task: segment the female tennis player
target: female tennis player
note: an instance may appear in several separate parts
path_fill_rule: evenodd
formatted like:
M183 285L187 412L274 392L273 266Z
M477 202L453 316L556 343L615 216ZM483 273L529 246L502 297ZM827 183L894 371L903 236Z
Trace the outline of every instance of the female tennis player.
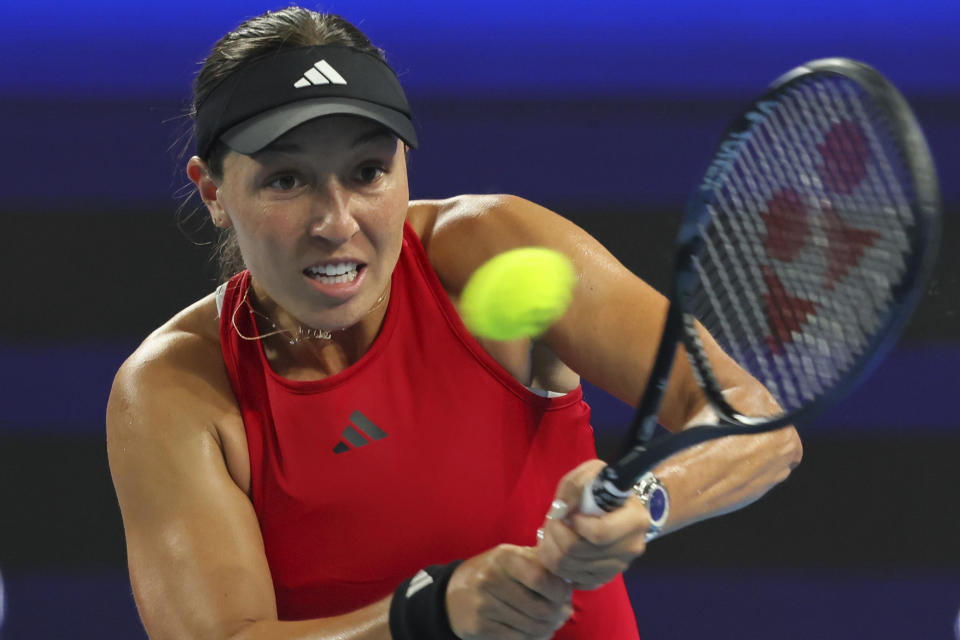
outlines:
M645 548L647 538L748 504L786 477L802 453L793 430L710 443L675 456L648 480L670 494L669 518L655 533L642 495L603 517L576 514L580 494L599 469L579 376L634 404L648 376L666 306L666 300L623 267L587 233L541 206L510 196L463 196L437 201L409 201L405 154L418 144L407 101L394 73L364 35L339 17L291 8L251 19L218 41L195 82L196 154L185 167L215 226L222 230L229 277L217 291L189 306L151 334L118 371L106 415L110 465L125 524L131 582L141 617L151 638L318 639L637 638L637 627L620 574ZM499 252L530 244L554 248L572 259L579 277L571 308L542 338L505 343L476 339L465 330L457 311L458 296L471 272ZM711 419L688 367L678 360L661 413L662 423L675 430ZM762 411L773 402L763 388L731 364L720 372L725 384L747 409ZM556 498L568 504L569 514L547 513Z

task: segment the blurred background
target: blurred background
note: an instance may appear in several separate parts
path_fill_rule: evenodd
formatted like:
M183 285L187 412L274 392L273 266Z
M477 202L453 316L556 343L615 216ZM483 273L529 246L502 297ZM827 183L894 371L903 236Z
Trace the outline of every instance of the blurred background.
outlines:
M916 316L895 352L855 394L806 430L804 462L789 481L746 510L683 530L655 543L629 573L628 582L644 640L699 638L951 638L960 606L959 420L955 400L960 392L960 117L960 4L955 0L816 0L790 5L752 0L647 3L623 0L530 2L338 1L309 6L342 13L384 48L411 96L422 145L411 157L412 196L443 197L459 193L511 192L547 205L591 231L634 271L662 289L668 281L673 238L680 212L726 124L751 97L781 73L811 58L848 55L876 66L901 88L916 110L938 164L943 192L945 233L938 269ZM2 638L143 638L126 572L122 527L107 468L102 420L110 383L119 364L154 327L216 286L207 247L194 245L178 230L190 81L213 42L245 18L284 5L244 0L9 3L0 26L0 138L3 142L0 262L4 277L0 323L0 613ZM588 385L600 450L608 452L631 411Z

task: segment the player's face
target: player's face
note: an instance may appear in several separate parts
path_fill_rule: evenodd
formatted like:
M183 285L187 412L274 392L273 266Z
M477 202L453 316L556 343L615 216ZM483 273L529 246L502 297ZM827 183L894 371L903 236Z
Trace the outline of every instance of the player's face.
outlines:
M230 152L224 160L224 176L219 191L220 203L235 230L242 255L260 294L264 294L303 324L329 331L356 324L375 304L388 285L400 252L403 225L409 200L404 148L395 135L372 121L349 116L317 118L289 132L262 151L250 156Z

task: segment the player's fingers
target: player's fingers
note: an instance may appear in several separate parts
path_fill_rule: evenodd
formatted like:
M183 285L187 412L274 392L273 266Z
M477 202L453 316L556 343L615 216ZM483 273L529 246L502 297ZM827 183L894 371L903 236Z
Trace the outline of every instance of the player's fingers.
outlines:
M574 588L591 589L606 583L616 575L626 570L637 557L646 551L646 529L649 518L643 518L642 523L628 534L605 545L597 546L578 534L571 526L561 521L549 521L545 524L543 537L537 547L537 552L543 566L558 576L573 583ZM585 515L584 520L596 521L601 519Z
M601 557L586 558L573 556L564 549L559 548L556 537L546 536L537 549L543 566L554 574L571 583L572 588L589 589L601 586L626 569L636 556L631 552L620 549Z
M526 637L550 637L554 632L565 624L573 612L572 605L551 602L528 590L518 583L513 583L513 587L505 585L490 594L491 604L484 614L486 618L520 632Z
M557 533L552 535L547 534L537 547L537 551L540 562L545 569L567 581L581 582L599 575L605 575L608 567L614 564L624 567L628 565L633 556L620 550L607 551L599 554L573 532L559 524L547 525Z
M465 640L480 640L490 638L549 638L573 612L568 600L573 590L557 576L547 576L538 580L525 569L533 557L531 549L509 545L501 545L491 550L468 559L458 567L451 578L446 595L447 613L454 633ZM559 592L567 593L567 601L553 602L514 579L510 574L516 574L557 598ZM540 573L547 573L540 566Z
M563 605L570 602L572 595L572 588L564 580L553 573L541 563L538 550L527 547L517 547L515 552L504 558L504 565L507 575L517 583L533 593L551 603Z
M620 508L600 516L593 516L577 513L572 514L568 519L572 529L576 534L596 548L602 550L617 546L636 537L643 539L650 526L650 518L648 509L636 498L630 498Z
M572 605L568 602L556 602L548 600L539 594L529 589L520 583L512 581L489 591L491 596L516 613L537 622L549 624L563 623L572 613ZM502 621L520 629L512 618L502 618Z
M538 559L543 567L553 574L565 579L568 577L563 574L563 565L567 557L566 551L569 546L569 537L577 535L564 527L558 533L552 530L559 528L547 522L541 530L543 534L538 543L536 548Z
M551 508L550 516L561 519L578 509L585 486L592 484L593 480L605 466L603 460L587 460L565 475L558 484L554 504ZM561 513L561 509L557 507L558 502L566 506L566 513Z
M473 627L478 631L489 632L492 624L501 625L521 634L525 638L550 638L556 630L563 626L573 612L571 602L572 588L561 579L547 572L539 563L533 550L529 548L510 545L501 545L489 553L492 566L478 576L476 583L482 597L477 608L477 619Z
M554 544L546 549L556 549L559 554L582 560L627 554L638 555L644 553L646 533L650 525L649 515L645 507L636 500L632 500L616 511L602 516L591 516L580 514L574 514L565 520L548 519L542 528L542 540L549 540ZM549 562L552 557L549 553L540 560ZM543 546L538 544L538 551Z

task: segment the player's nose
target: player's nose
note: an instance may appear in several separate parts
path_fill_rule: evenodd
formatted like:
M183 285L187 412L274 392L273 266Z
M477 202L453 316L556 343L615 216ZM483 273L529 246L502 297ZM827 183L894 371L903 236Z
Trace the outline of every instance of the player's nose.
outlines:
M314 238L323 239L336 244L343 244L359 231L359 225L351 210L352 193L336 180L331 180L322 189L317 191L312 201L309 235Z

